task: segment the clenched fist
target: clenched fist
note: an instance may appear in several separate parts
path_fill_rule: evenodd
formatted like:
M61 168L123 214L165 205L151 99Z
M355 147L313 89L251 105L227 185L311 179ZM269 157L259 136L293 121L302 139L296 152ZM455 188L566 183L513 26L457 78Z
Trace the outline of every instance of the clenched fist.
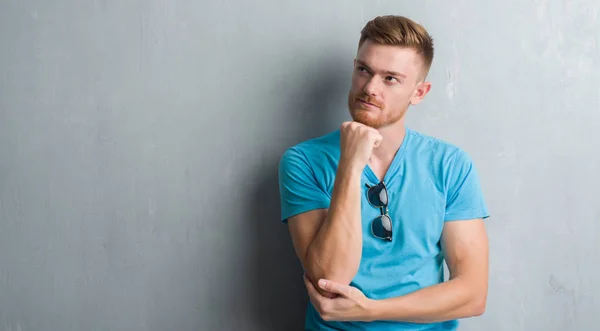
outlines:
M341 142L340 140L341 155L340 164L342 164L353 169L362 171L370 159L373 149L379 146L382 140L382 136L380 135L379 131L373 128L357 122L349 121L351 122L344 122L341 127Z

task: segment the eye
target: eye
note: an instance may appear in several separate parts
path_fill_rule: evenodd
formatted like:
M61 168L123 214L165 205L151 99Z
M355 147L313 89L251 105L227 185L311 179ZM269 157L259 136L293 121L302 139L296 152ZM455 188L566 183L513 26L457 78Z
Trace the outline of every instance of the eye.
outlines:
M393 76L387 76L385 79L389 82L394 82L401 83L401 81L395 77Z
M366 67L361 66L357 66L357 71L359 72L363 72L365 73L369 71L365 68Z

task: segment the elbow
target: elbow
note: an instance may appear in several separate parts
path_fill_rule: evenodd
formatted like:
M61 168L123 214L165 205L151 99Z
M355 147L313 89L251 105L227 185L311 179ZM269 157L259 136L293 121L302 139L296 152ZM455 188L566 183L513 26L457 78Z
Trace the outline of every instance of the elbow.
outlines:
M352 278L349 278L345 273L333 270L326 271L321 269L310 271L306 270L306 273L309 280L320 294L328 298L332 299L338 297L338 294L328 292L320 287L317 282L321 279L325 279L329 280L345 285L350 285Z
M322 278L334 281L343 285L350 285L353 279L355 274L348 272L344 270L339 270L337 271L332 271L324 274Z
M467 286L464 288L466 295L466 304L462 307L464 307L463 313L465 318L471 317L475 317L483 315L486 311L487 301L487 296L488 292L487 283L479 283L474 280L470 280L466 282Z
M354 268L352 269L338 266L327 261L322 261L318 259L311 258L311 256L307 256L304 265L310 278L316 283L320 279L327 279L345 285L349 285L355 276L359 268Z
M472 317L480 316L484 314L486 310L486 307L487 299L485 295L478 295L471 301L470 314L468 314Z
M485 303L478 303L480 304L476 304L472 309L472 317L480 316L484 314L486 310L486 306Z
M321 268L317 268L316 272L313 274L315 283L320 279L324 279L334 281L343 285L349 285L353 279L355 274L348 271L350 270L340 269L329 268L327 269Z

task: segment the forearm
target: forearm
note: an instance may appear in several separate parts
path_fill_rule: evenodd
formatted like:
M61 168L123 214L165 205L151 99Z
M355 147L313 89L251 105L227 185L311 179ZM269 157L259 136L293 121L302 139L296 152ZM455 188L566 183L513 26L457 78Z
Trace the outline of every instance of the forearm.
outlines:
M482 290L467 279L456 278L433 286L427 287L407 295L383 300L372 301L371 311L372 315L370 319L377 320L393 320L417 323L429 323L469 317L481 315L485 311L486 290Z
M330 207L327 216L307 251L306 264L309 274L315 283L320 278L325 278L346 284L350 283L357 271L360 263L362 252L362 234L360 210L361 206L361 192L360 181L361 171L340 164L334 185Z

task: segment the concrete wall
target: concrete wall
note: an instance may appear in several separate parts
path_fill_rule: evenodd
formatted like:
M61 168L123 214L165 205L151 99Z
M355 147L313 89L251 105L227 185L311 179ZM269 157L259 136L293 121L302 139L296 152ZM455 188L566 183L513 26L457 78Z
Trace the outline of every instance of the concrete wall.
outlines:
M299 267L285 226L280 223L276 171L280 154L291 144L335 129L348 117L345 104L355 49L361 27L376 14L404 14L424 24L435 37L437 50L431 77L433 88L426 101L409 112L409 127L456 143L471 154L478 166L490 209L491 273L488 312L482 317L463 321L464 330L591 330L600 323L600 287L596 279L600 246L600 140L597 130L600 120L600 49L600 5L594 0L566 1L455 1L451 3L383 1L262 1L0 0L0 330L301 330L306 300Z

